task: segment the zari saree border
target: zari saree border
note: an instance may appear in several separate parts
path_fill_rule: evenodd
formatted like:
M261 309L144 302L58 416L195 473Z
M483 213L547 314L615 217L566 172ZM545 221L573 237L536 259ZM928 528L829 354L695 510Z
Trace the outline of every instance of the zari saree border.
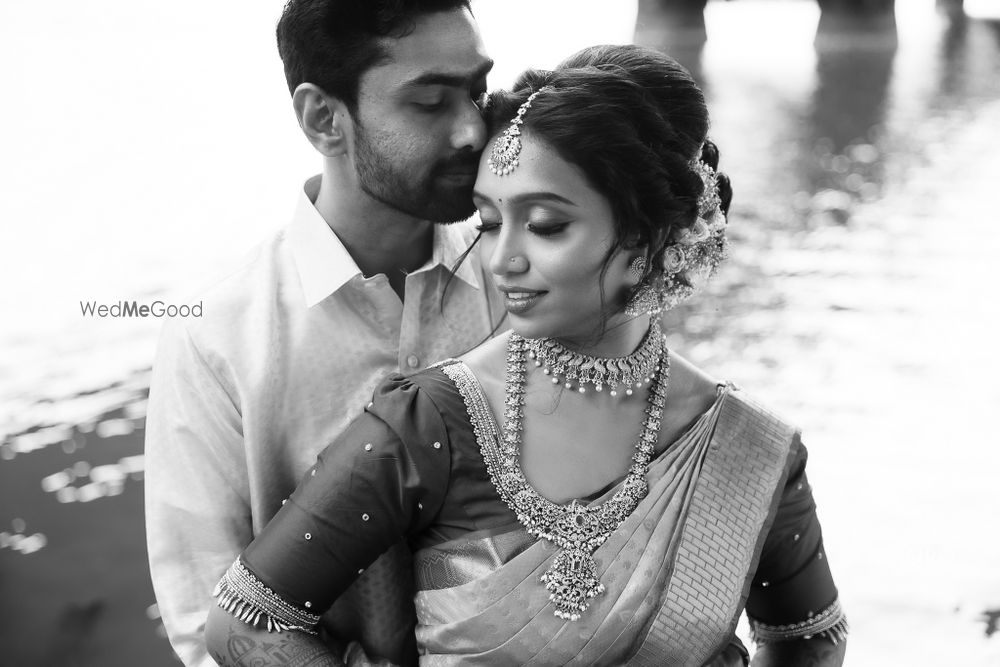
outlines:
M742 610L767 532L772 522L788 472L787 460L796 430L736 390L731 388L733 394L724 405L694 493L663 602L636 654L627 664L657 666L701 665L729 641Z

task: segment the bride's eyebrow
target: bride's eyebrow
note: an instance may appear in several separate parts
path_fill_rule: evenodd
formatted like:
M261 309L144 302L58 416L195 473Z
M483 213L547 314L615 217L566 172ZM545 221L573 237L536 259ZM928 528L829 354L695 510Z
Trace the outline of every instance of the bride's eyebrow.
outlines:
M514 205L518 205L528 201L533 202L552 202L559 203L575 207L579 205L571 200L553 192L545 191L537 191L517 194L509 198L509 202ZM477 190L474 190L472 196L477 199L492 203L493 199Z
M559 203L575 207L577 204L571 200L553 192L545 191L521 193L510 198L511 203L516 205L528 201L538 201Z

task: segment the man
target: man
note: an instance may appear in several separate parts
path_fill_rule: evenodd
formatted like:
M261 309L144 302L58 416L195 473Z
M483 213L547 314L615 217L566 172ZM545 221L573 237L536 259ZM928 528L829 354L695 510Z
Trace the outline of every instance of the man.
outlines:
M470 348L488 337L501 309L489 300L482 270L472 256L450 273L471 240L469 226L436 224L462 220L472 214L471 191L486 132L478 107L491 66L466 0L289 0L277 28L278 43L297 119L306 137L322 156L322 174L307 181L290 224L262 246L242 268L203 295L204 315L200 320L174 321L164 329L154 369L147 423L146 519L151 573L163 621L173 647L186 665L211 665L202 636L213 587L237 555L267 523L323 448L364 408L376 383L390 371L410 372ZM414 660L412 578L401 546L376 562L323 620L334 651L352 662L379 658L403 664ZM218 661L236 665L243 656L265 657L276 647L242 645Z

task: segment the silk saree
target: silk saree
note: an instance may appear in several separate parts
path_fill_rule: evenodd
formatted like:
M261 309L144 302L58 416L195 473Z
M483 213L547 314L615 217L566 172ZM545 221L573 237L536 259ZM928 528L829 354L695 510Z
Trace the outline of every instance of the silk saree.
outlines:
M232 567L217 589L220 605L252 621L273 624L275 629L313 631L322 619L322 613L378 555L405 536L414 552L416 636L421 665L704 665L735 644L734 629L745 606L757 639L772 640L827 633L836 640L846 631L804 471L806 456L796 430L732 386L720 387L715 403L680 437L651 462L647 476L649 494L594 555L604 590L576 622L556 618L540 577L559 549L528 534L499 498L483 456L498 445L497 428L476 379L463 363L450 361L411 377L393 376L381 386L363 417L327 448L281 511ZM616 492L614 484L583 500L598 503Z

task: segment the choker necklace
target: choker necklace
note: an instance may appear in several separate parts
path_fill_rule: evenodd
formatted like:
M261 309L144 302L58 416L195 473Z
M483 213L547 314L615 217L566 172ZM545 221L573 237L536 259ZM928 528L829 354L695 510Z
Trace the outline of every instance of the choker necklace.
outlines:
M655 321L640 349L648 349L654 362L650 374L651 387L643 426L626 478L612 497L599 504L584 505L575 499L567 505L557 504L541 496L526 480L520 465L520 445L522 441L527 357L535 342L546 346L548 341L534 341L512 334L508 346L504 424L497 456L487 456L486 461L490 476L500 496L529 533L552 543L560 549L541 578L555 606L555 616L575 622L588 607L591 600L606 589L597 576L597 565L592 555L629 516L648 492L646 473L657 442L669 377L669 360L665 341ZM618 360L603 359L603 368Z
M652 381L656 367L659 363L663 343L659 320L654 317L643 341L633 353L623 357L607 358L593 357L572 351L554 339L526 339L529 359L533 360L536 367L542 367L544 374L551 376L553 384L563 384L566 389L575 389L580 393L586 393L588 383L594 386L595 391L602 392L608 386L611 397L617 396L622 389L625 396L630 396L638 389Z

